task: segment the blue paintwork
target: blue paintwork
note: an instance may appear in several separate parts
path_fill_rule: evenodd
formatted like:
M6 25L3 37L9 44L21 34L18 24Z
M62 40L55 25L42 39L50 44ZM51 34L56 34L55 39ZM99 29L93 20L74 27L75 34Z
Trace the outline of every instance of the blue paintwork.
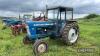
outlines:
M58 30L62 30L64 28L65 23L64 20L61 21L60 19L60 22L57 24L57 22L54 22L54 21L28 21L26 23L27 24L27 31L28 33L27 34L28 37L29 37L30 40L35 40L40 38L43 38L48 36L57 36L57 35L61 35L59 33ZM38 31L38 28L41 28L40 31ZM44 30L47 29L47 31ZM57 29L57 28L59 28ZM50 30L48 31L48 30ZM57 25L58 25L58 26ZM57 27L56 27L57 26ZM42 29L43 29L43 30Z
M22 23L20 20L13 18L6 18L2 19L3 23L7 24L5 25L7 26L14 25Z
M35 39L42 38L47 36L51 34L52 34L53 31L49 31L48 33L48 30L54 30L53 27L55 27L55 23L54 22L46 21L42 22L44 21L40 22L42 21L28 21L26 22L27 26L27 30L28 34L27 34L29 37L29 39L33 40L31 39ZM38 28L42 29L39 31ZM46 28L47 31L45 31Z

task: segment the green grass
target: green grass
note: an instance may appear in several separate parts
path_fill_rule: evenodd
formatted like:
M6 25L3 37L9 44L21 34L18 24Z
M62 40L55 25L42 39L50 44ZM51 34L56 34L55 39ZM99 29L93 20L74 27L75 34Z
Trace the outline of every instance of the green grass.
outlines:
M100 56L100 17L98 17L96 18L91 19L79 20L80 34L80 38L78 39L78 43L72 46L68 46L63 44L60 40L51 40L47 38L47 39L44 40L48 43L49 47L49 49L47 53L40 55L43 56ZM11 34L11 32L10 28L5 29L7 30L2 30L2 26L3 28L1 21L0 24L0 56L34 56L33 50L32 47L33 45L32 44L24 45L22 41L24 36L26 35L24 34L20 34L22 35L16 36L16 37ZM81 53L77 52L78 47L79 48L93 48L95 49L93 53Z

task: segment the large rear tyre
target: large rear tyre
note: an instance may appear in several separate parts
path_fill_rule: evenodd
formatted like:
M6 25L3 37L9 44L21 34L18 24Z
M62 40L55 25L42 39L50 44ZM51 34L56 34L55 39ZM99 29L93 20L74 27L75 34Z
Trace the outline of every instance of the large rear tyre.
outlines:
M76 43L79 37L79 28L77 23L76 22L72 22L74 23L66 24L62 34L62 38L65 44L70 45L72 45Z
M46 42L45 44L45 42L41 40L37 40L34 44L33 48L34 50L33 51L35 55L39 55L43 53L47 52L48 46Z

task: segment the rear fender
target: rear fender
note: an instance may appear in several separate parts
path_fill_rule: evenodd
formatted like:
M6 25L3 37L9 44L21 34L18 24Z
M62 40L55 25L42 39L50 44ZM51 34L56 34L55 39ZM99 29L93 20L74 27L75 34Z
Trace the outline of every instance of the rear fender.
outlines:
M60 35L61 35L66 24L71 24L69 23L78 22L75 20L66 20L68 21L64 24L62 26L60 30ZM68 27L69 27L69 26L68 25Z
M72 22L77 22L77 20L69 20L65 23L67 24L74 23Z

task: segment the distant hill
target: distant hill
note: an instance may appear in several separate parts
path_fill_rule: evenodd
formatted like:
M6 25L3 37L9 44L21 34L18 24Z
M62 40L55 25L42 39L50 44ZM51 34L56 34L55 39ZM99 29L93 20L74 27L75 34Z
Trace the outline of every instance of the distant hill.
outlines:
M86 16L83 18L88 19L95 18L99 16L100 16L100 15L96 14L90 14Z

